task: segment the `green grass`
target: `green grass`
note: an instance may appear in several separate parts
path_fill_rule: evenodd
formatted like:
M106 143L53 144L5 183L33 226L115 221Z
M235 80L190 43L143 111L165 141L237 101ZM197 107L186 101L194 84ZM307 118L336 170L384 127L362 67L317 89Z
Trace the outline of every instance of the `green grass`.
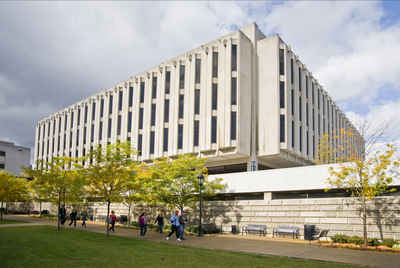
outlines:
M2 220L0 220L0 224L12 224L23 223L27 223L23 221L12 220L4 219Z
M107 238L104 234L70 230L57 233L55 227L43 226L27 227L18 227L0 228L0 267L93 267L98 268L105 267L122 268L133 267L187 267L191 268L200 267L204 268L213 267L232 267L305 267L309 268L318 267L359 267L355 266L335 263L312 261L282 257L256 255L215 250L200 249L163 243L112 236Z

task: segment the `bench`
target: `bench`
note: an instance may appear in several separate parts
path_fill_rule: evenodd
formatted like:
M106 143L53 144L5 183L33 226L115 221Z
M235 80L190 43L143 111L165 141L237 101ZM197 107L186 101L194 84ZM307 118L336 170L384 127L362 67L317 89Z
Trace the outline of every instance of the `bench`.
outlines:
M288 235L288 234L293 236L293 240L296 236L296 239L299 235L299 227L291 226L279 226L275 228L274 227L273 233L273 237L275 237L275 235Z
M318 230L317 233L312 236L313 240L317 240L317 238L319 243L320 243L320 239L323 237L327 238L328 237L327 235L329 231L330 230L324 229L322 230Z
M261 237L261 235L265 236L267 231L267 229L266 225L247 225L242 228L242 236L244 232L245 234L246 232L246 236L249 232L256 232L260 234Z

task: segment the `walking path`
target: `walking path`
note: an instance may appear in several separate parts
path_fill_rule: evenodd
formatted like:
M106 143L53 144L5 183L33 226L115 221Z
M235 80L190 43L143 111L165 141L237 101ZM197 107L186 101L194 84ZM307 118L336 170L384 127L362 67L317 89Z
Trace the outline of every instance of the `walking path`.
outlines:
M269 255L284 256L297 258L356 264L375 267L396 268L400 268L400 254L396 253L355 250L340 248L319 247L319 245L300 242L293 242L259 239L255 237L255 239L244 238L239 235L208 235L200 238L195 236L187 236L184 241L178 242L174 239L167 241L165 239L166 233L162 234L151 231L149 231L144 239L159 242L184 245L199 248L216 249ZM13 226L52 225L57 225L54 221L40 219L23 216L7 216L8 219L18 220L22 220L30 223L2 225L2 227ZM135 229L117 227L115 233L110 233L112 235L139 239L139 231ZM105 226L102 224L95 224L88 222L86 231L105 233ZM76 228L81 229L79 221Z

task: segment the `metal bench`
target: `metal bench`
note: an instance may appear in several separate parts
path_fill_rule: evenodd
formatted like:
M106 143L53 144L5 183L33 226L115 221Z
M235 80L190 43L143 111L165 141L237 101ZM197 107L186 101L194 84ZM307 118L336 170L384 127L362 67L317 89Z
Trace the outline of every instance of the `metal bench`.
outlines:
M323 237L327 238L328 237L327 235L329 231L330 230L324 229L322 230L317 230L319 231L315 234L314 234L312 238L314 239L312 240L317 240L317 238L320 245L320 239Z
M266 225L246 225L248 226L243 226L242 231L242 236L244 232L246 235L250 232L256 232L260 234L261 237L261 235L265 236L267 231L267 229Z
M279 226L275 228L274 227L273 233L273 237L275 237L277 235L288 235L288 234L293 236L293 240L296 236L296 239L299 235L299 227L291 226Z

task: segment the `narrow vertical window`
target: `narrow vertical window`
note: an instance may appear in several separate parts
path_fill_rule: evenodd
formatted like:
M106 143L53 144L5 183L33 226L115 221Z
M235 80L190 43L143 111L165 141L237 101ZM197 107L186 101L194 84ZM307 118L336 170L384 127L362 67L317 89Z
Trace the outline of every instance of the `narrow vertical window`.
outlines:
M320 114L318 114L318 132L319 134L321 129L320 126Z
M109 118L108 125L108 138L111 138L112 128L112 120L113 119Z
M94 142L94 127L95 127L93 123L91 126L91 142Z
M142 134L138 134L137 149L139 157L140 156L142 155Z
M285 83L281 81L280 84L280 108L284 108L285 106Z
M302 99L300 95L299 100L299 120L301 123L302 119Z
M156 118L156 104L154 103L152 103L151 108L151 126L155 126Z
M113 106L113 95L110 95L109 98L109 114L112 114Z
M312 139L312 154L314 158L315 155L315 137L313 134Z
M132 125L132 112L128 112L128 133L132 132L131 131Z
M306 153L308 157L309 154L309 132L307 129L306 134Z
M169 94L170 92L170 82L171 78L170 71L166 71L165 86L165 94Z
M138 127L139 129L143 129L143 115L144 111L142 107L140 107L139 110L139 118Z
M212 110L216 110L217 108L217 94L218 96L217 92L218 94L217 89L217 84L213 83L212 86Z
M309 105L307 101L306 106L306 125L308 128L309 124Z
M53 122L53 137L55 135L56 125L56 121L55 120L51 121Z
M77 125L78 127L80 124L80 119L81 113L81 109L79 106L78 110Z
M68 130L67 129L67 114L65 114L64 121L64 131ZM43 128L43 139L44 137L45 133L44 130L44 126Z
M67 149L66 148L66 135L64 132L63 145L63 150ZM42 147L42 153L43 151L43 145Z
M291 93L291 113L293 117L294 114L294 91L292 88Z
M212 143L216 143L217 141L217 118L216 116L212 116L211 121L211 141Z
M285 66L284 61L284 49L279 49L279 69L280 75L284 75L285 71L284 73Z
M72 110L71 115L71 119L70 122L71 120L70 124L71 122L70 128L72 129L74 125L74 113ZM48 129L48 136L50 136L50 124L49 122Z
M92 121L96 120L95 119L96 104L94 101L92 104Z
M314 132L315 130L315 112L313 107L312 112L312 128Z
M154 154L155 140L155 133L156 132L152 131L150 133L150 154Z
M195 93L194 108L194 114L198 115L199 113L200 115L200 89L195 89Z
M140 82L140 103L144 103L145 88L145 84L144 82Z
M299 129L299 149L301 153L302 151L302 126L300 126Z
M236 140L237 124L236 120L237 114L236 116L236 111L231 111L231 122L230 135L231 140Z
M121 135L121 115L118 115L117 122L117 134L118 136Z
M57 143L57 152L61 151L60 150L60 138L61 140L60 136L58 136ZM39 152L39 147L38 150Z
M122 111L123 101L123 91L119 91L118 107L118 110L121 111Z
M76 147L80 146L79 145L79 129L77 129L76 136Z
M180 124L178 126L178 149L182 149L183 147L183 126L184 125Z
M213 52L212 57L212 76L213 78L217 78L218 76L218 52Z
M231 51L231 63L232 71L237 71L237 46L236 44L232 44Z
M130 87L129 90L129 107L132 107L133 105L133 87Z
M197 59L196 57L195 62L195 83L198 84L200 83L201 79L201 59Z
M164 122L167 123L169 122L169 99L165 99L164 104Z
M320 108L320 91L318 88L317 93L317 104L319 110Z
M312 104L314 105L315 104L314 99L314 84L312 81L312 92L311 90L312 97Z
M180 65L179 72L179 89L184 89L185 75L185 65Z
M308 92L308 76L305 77L306 85L306 98L310 97L307 95L309 95Z
M83 138L83 144L86 145L86 140L87 132L87 128L85 125L84 129Z
M280 118L280 142L285 142L285 115L282 115L281 113Z
M102 138L103 126L103 122L101 121L100 120L99 129L99 139L101 142Z
M302 89L302 78L301 73L301 69L299 66L298 70L298 74L299 78L298 76L299 86L299 91L303 90Z
M183 119L184 115L184 96L185 95L181 94L179 96L179 112L178 110L179 119Z
M155 99L157 96L157 77L155 76L153 76L152 81L152 99Z
M237 79L236 77L232 77L231 80L231 105L237 105Z
M194 129L193 144L195 146L199 146L199 120L195 120L194 123Z
M294 122L292 119L291 126L291 132L292 136L291 134L292 138L291 136L292 144L291 143L293 149L295 146L295 127Z
M163 133L163 152L167 152L168 150L168 128L164 128Z
M101 99L100 112L100 116L102 119L104 112L104 98Z
M293 63L293 59L291 59L291 84L295 83L294 82L294 72Z

